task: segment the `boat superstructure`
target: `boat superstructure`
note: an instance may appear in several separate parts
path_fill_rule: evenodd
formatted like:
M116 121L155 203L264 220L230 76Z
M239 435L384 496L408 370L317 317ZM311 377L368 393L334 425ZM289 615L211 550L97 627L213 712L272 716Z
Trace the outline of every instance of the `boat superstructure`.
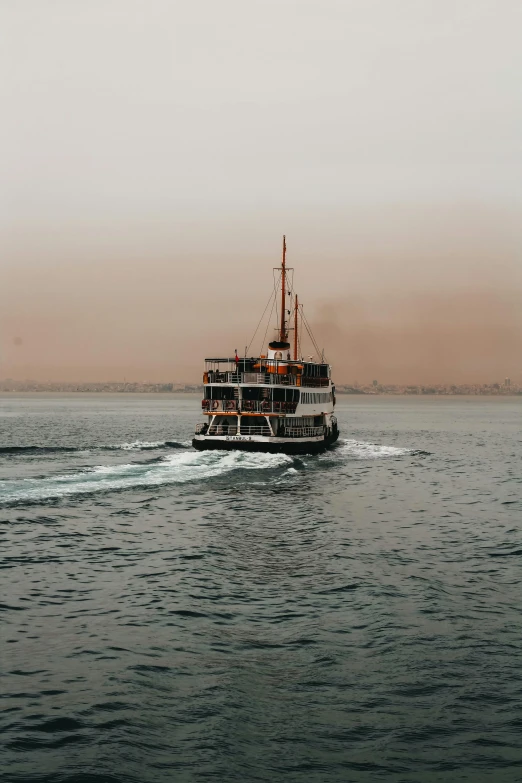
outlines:
M283 237L283 253L281 266L278 270L280 277L280 314L276 336L259 356L239 357L236 350L234 357L205 359L204 384L203 412L207 420L196 426L193 445L197 449L235 449L292 454L321 452L338 439L337 421L334 414L335 400L335 388L331 376L331 368L322 355L320 360L299 358L301 346L300 336L304 315L297 296L293 291L286 264L286 239ZM288 338L293 330L293 347ZM276 287L275 302L279 299Z

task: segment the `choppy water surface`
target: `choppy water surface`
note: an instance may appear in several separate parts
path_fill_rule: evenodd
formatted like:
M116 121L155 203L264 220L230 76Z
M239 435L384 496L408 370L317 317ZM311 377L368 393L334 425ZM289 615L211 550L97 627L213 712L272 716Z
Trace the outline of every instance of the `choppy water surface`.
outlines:
M353 781L522 781L522 470L521 399L341 398L338 412L343 440L326 456L304 457L192 451L189 444L194 422L201 418L196 396L0 396L0 596L1 620L0 767L5 781L274 781L323 783Z

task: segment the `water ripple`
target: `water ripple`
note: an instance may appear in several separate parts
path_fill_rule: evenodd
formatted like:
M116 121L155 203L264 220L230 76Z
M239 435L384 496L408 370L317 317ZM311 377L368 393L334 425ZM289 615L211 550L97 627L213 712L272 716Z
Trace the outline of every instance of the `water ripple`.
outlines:
M188 444L196 412L194 401L105 401L102 414L87 397L82 403L38 404L28 418L5 417L0 455L0 570L2 638L0 708L3 780L23 783L149 783L205 780L331 783L387 781L519 781L522 773L522 694L519 585L522 577L522 527L520 515L519 403L412 400L341 400L339 414L344 440L320 457L191 452Z

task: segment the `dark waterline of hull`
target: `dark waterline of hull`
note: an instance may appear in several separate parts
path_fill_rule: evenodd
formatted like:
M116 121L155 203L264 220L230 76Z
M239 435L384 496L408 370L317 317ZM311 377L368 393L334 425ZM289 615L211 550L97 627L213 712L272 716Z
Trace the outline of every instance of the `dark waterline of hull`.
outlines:
M337 432L319 442L299 442L299 440L291 441L283 443L275 443L255 441L225 440L218 438L213 440L208 439L202 440L193 439L192 444L195 449L199 451L213 450L242 451L255 452L273 454L302 455L312 455L322 453L335 444L340 434Z

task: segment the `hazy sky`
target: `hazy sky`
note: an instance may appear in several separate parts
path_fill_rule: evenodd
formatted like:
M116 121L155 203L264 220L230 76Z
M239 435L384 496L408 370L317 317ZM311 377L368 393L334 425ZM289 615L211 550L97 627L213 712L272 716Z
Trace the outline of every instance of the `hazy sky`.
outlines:
M0 378L196 380L205 354L228 354L247 344L267 300L284 232L299 291L340 382L378 378L384 382L483 381L522 376L522 46L522 2L516 0L143 0L0 0L0 96L3 111L0 126Z

